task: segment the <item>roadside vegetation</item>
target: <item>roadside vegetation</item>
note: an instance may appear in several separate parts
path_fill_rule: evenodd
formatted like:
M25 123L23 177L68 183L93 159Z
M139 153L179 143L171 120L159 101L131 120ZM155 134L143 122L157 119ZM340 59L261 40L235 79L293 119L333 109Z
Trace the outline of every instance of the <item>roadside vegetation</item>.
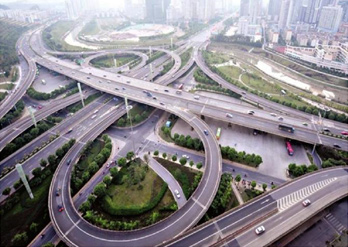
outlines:
M34 199L30 199L26 190L19 179L14 185L15 192L6 198L0 207L0 218L1 246L27 246L32 240L50 221L48 210L48 195L49 189L53 175L60 161L68 151L74 144L76 140L72 139L60 148L56 150L56 154L49 155L48 159L39 163L41 167L35 168L32 172L33 177L29 183L32 189L34 195ZM10 190L8 188L4 188L2 192Z
M320 146L322 145L318 146L316 150L323 162L331 158L332 159L339 161L337 160L341 160L344 161L348 166L348 152L340 150L335 149L331 147L325 146Z
M100 31L100 29L99 29L97 21L94 19L92 20L85 25L79 34L80 35L95 35L99 33Z
M180 24L180 28L186 33L182 36L178 38L181 40L184 40L193 35L201 31L205 28L208 27L208 24L204 23L195 22L191 22L187 23L183 22Z
M27 90L27 94L32 98L38 100L44 100L53 99L69 90L68 95L71 91L75 92L78 91L77 84L76 82L72 82L67 85L61 88L56 89L53 91L49 93L41 92L36 91L33 87L31 87Z
M6 21L0 20L0 72L5 72L4 76L10 80L9 76L11 75L12 66L18 63L19 61L15 46L18 39L29 27L19 25L12 23Z
M170 215L173 211L177 210L177 206L165 182L145 163L138 159L134 159L134 152L128 152L127 157L121 158L117 161L120 170L116 167L110 168L110 176L106 175L101 183L95 186L93 193L88 198L81 206L79 210L83 213L83 217L91 223L103 228L113 230L132 230L141 228L152 224Z
M161 76L165 74L172 69L174 65L174 61L170 61L163 66L163 70L161 71L159 75Z
M116 60L116 66L119 67L129 63L133 63L132 61L140 59L139 57L135 55L125 54L123 55L107 55L99 57L96 58L91 60L90 62L94 67L99 68L110 68L115 66L114 61L114 57Z
M75 165L71 174L71 192L72 196L76 194L90 179L103 165L108 159L110 157L112 149L112 144L111 139L106 135L102 135L102 140L89 141L84 147L81 153L81 156L77 164Z
M181 65L179 69L183 68L187 63L191 57L192 55L193 48L191 47L182 54L180 55L181 61Z
M71 113L74 113L83 108L83 106L81 102L77 102L79 103L76 103L67 107L66 109ZM84 100L85 106L92 102L96 99L100 97L102 94L99 92L96 93L87 97L88 98Z
M37 137L39 136L51 128L57 123L58 123L63 119L59 118L55 118L51 117L52 120L53 118L53 122L42 120L37 123L37 127L33 126L27 129L27 130L17 137L11 142L6 145L3 150L0 151L0 161L4 159L22 147L29 143ZM36 151L40 150L39 149L38 147Z
M0 119L0 129L4 128L9 125L11 124L18 119L21 115L25 107L25 105L23 101L21 100L19 100L15 105L4 117Z
M155 108L154 108L150 106L138 103L132 106L134 107L129 111L130 113L131 118L132 122L132 125L136 125L141 123L148 118ZM119 127L130 127L130 120L127 116L127 114L126 114L116 121L116 126Z
M161 57L165 55L165 53L160 51L157 51L153 52L152 50L152 54L151 58L148 52L147 53L149 57L150 58L146 61L146 65L150 64L151 63Z
M3 99L4 100L8 93L6 92L0 92L0 103ZM0 129L2 125L1 124L0 122Z
M79 47L69 45L63 40L62 40L64 35L69 31L72 29L75 24L73 21L59 21L49 26L49 27L43 30L42 34L43 40L52 50L65 51L77 51L86 50Z

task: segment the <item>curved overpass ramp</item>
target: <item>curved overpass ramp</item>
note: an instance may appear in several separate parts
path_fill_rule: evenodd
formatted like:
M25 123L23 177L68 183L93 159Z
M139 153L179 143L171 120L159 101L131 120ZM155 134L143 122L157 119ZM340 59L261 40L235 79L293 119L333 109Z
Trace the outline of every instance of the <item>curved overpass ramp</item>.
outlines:
M207 125L193 114L188 111L177 108L158 107L177 115L195 128L203 141L206 152L205 172L199 185L196 190L186 204L179 210L164 220L156 224L140 230L124 232L114 232L98 228L83 220L74 207L70 197L69 187L70 181L70 168L66 164L66 160L70 158L74 159L78 154L72 150L60 164L55 174L50 188L49 205L50 216L54 227L57 233L63 241L72 246L155 246L180 234L196 224L203 216L209 207L217 191L222 171L221 164L221 154L213 133L209 129ZM62 187L62 193L61 197L55 197L54 192L58 187ZM58 204L63 204L65 211L62 213L58 212L57 207ZM202 133L206 128L209 132L208 137ZM104 122L95 128L103 128L106 123ZM93 135L93 128L89 133ZM113 118L110 124L115 120Z

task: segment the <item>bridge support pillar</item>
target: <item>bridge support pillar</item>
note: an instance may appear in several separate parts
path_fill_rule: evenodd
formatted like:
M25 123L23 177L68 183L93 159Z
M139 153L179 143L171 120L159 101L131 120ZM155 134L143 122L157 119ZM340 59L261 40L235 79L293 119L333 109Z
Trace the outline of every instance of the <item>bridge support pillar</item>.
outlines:
M15 166L18 173L28 193L31 199L35 198L34 197L33 193L32 192L26 177L23 169L21 164L16 164L16 166Z
M31 106L28 107L30 115L32 119L34 126L37 127L37 124L36 119L34 115L33 110Z
M82 89L81 88L81 84L79 83L77 83L79 91L80 96L82 103L83 107L85 107L83 96Z

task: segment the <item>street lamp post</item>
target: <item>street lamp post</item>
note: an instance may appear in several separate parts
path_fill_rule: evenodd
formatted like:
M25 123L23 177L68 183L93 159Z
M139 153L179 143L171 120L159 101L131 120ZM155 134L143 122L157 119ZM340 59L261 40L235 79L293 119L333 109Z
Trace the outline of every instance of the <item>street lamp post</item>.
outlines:
M128 105L128 100L126 96L125 98L125 102L127 114L127 118L130 120L131 130L131 134L132 144L134 155L135 153L135 147L133 135L134 134L133 132L133 128L131 115L130 111L133 107L130 105Z

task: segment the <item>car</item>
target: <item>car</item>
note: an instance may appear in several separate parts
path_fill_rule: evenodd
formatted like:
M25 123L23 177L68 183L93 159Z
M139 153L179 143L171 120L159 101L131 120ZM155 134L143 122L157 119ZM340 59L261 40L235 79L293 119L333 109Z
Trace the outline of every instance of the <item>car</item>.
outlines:
M102 83L101 79L100 81L99 79L99 83Z
M107 83L110 84L111 83L108 79Z
M233 115L229 113L226 113L226 117L231 118L233 118Z
M115 90L118 91L119 90L116 86Z
M254 115L254 111L251 110L247 112L247 114L252 115Z
M278 117L278 120L283 121L284 120L283 117Z
M123 86L122 89L122 90L126 90Z
M160 105L164 106L165 104L162 102L160 102Z
M70 158L67 162L67 165L70 165L71 161L71 160Z
M331 131L327 128L323 128L323 131L325 132L329 132Z
M111 160L107 165L106 167L109 168L112 162Z
M90 77L87 77L87 79L90 79Z
M155 100L157 100L157 97L155 96L151 97Z
M154 88L155 91L158 91L158 88Z
M190 159L190 157L189 156L184 154L185 155L182 155L183 158Z
M347 136L348 136L348 132L346 131L342 131L341 134Z
M245 95L246 95L246 92L243 91L242 94Z
M176 77L174 76L176 75L172 75L172 78Z
M128 80L125 82L130 83L130 81Z
M199 95L194 95L194 99L199 100L200 96L199 98Z
M335 144L332 145L336 148L341 148L341 146L335 143Z
M259 134L261 132L258 130L254 129L253 132L254 137L255 136Z
M103 75L103 77L108 77L105 75Z
M40 105L39 104L38 109L42 109L43 107L44 106Z
M207 130L205 130L203 131L206 136L208 136L208 134L209 134Z
M94 114L98 113L99 110L98 109L94 111Z
M272 113L270 113L271 116L276 117L277 115L278 114Z
M262 234L265 230L265 227L264 226L260 226L255 229L255 233L258 235Z
M310 205L311 203L309 199L307 199L302 202L302 203L304 207L306 207Z
M33 109L34 108L38 107L36 105L32 105Z
M120 78L120 75L117 75L118 78Z
M60 196L61 189L59 187L56 191L56 196Z
M90 73L89 71L89 75L92 75L91 71Z
M65 209L64 208L62 205L58 205L58 211L61 212Z
M179 199L180 198L180 194L178 190L176 190L174 191L177 198Z
M304 122L303 121L302 125L307 126L308 126L308 123Z
M164 92L169 92L169 90L165 89Z
M149 92L147 90L143 90L143 93L147 94Z

